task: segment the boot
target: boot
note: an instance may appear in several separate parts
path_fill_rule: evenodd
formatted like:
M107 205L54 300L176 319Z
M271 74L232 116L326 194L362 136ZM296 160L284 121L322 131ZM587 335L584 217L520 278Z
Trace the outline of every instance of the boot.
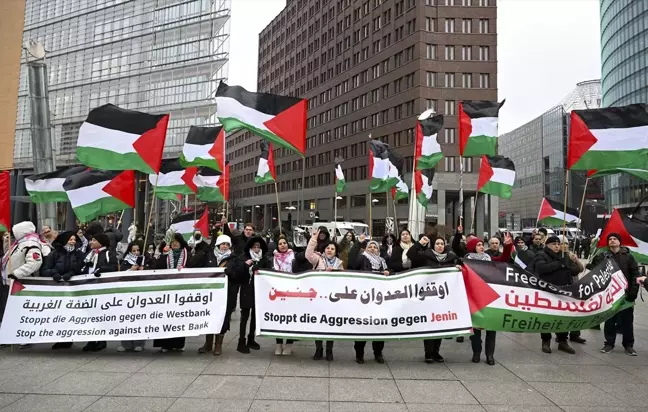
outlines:
M333 353L332 349L326 349L326 360L328 361L332 361L334 360Z
M545 353L549 354L553 352L552 351L550 345L550 341L542 341L542 352Z
M576 353L574 349L565 341L561 342L559 342L558 346L558 350L565 352L569 354L574 354Z
M247 344L246 346L246 341L244 338L240 338L237 347L237 351L241 353L248 354L250 353L250 349Z
M215 335L215 344L213 354L214 356L218 356L222 354L222 350L224 337L224 334L219 334Z
M198 353L202 354L211 352L213 347L214 336L213 334L209 334L207 335L206 336L206 340L204 345L198 349Z
M248 336L247 345L248 348L254 350L260 350L261 348L259 344L254 340L254 336Z
M323 357L323 347L319 346L320 347L316 347L316 351L313 357L314 360L321 360Z

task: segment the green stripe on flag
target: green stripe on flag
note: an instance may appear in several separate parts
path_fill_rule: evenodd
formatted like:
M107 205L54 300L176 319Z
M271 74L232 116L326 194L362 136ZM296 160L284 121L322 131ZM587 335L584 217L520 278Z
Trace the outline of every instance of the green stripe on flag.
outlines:
M489 181L479 190L480 192L493 195L501 198L508 199L512 196L512 186L493 181Z
M68 297L89 296L113 294L126 293L161 292L168 291L170 292L182 290L207 289L224 289L225 283L197 283L195 284L167 285L151 286L139 286L115 288L97 289L89 289L74 291L31 290L25 289L15 294L21 296L56 297Z
M464 157L487 155L491 156L495 156L497 153L497 137L491 136L471 136L468 140L464 149Z
M235 118L220 118L219 116L219 120L226 132L234 131L238 129L245 129L250 131L259 136L264 138L278 146L284 147L299 153L299 151L292 145L279 137L268 130L263 130L242 122Z
M77 147L76 156L78 161L87 166L94 169L107 170L136 170L151 174L155 173L153 169L135 152L122 154L104 149L89 147Z
M255 183L259 184L263 184L275 182L270 171L265 174L266 175L260 176L256 175L255 178Z
M601 170L619 168L631 168L642 169L646 168L648 156L648 148L644 149L631 151L595 151L591 150L587 152L572 166L572 170Z
M346 180L337 180L336 185L336 192L339 193L343 192L346 186L345 181Z
M28 193L33 203L40 203L63 202L69 202L66 192L62 191L48 192L43 192L33 191Z
M184 154L181 154L179 161L180 165L186 168L187 167L195 166L198 167L206 167L211 169L220 171L217 161L213 158L209 158L207 159L198 157L191 161L186 160Z
M425 194L426 193L421 192L417 194L417 200L423 207L427 208L429 201Z
M197 198L202 201L207 202L220 202L224 201L224 199L219 189L220 188L208 187L199 187L198 189Z
M105 197L77 207L73 209L76 216L82 222L87 222L98 216L104 215L113 212L120 211L131 207L118 199L113 197Z
M434 168L443 157L443 153L433 153L435 154L425 156L421 156L416 162L416 166L417 170L431 169Z

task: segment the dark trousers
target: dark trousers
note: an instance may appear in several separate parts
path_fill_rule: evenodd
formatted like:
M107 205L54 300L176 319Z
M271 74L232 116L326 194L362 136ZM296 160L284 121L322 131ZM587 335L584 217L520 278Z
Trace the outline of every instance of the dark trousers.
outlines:
M279 339L276 339L276 344L283 344L285 340L277 338ZM286 342L286 344L291 344L295 341L291 339L287 339Z
M255 314L255 309L245 308L247 309L241 309L241 315L239 337L241 339L245 339L248 319L250 320L250 325L249 334L247 335L249 340L254 340L256 324Z
M438 354L439 352L442 340L440 339L428 339L424 340L424 349L426 354Z
M496 332L487 330L485 333L485 355L490 357L494 356L495 345L496 341ZM482 350L482 330L478 329L473 329L473 335L470 337L472 349L474 354L481 354Z
M354 347L356 354L356 358L362 358L364 355L364 351L367 341L354 341ZM385 341L372 341L372 347L374 356L381 356L385 345Z
M617 329L617 323L620 323L620 327L622 335L622 346L632 348L634 344L634 333L633 329L634 313L634 307L630 307L619 312L605 322L604 327L605 344L607 345L614 346L615 344Z
M571 339L576 338L581 336L581 331L572 331L570 332L569 333L569 338Z
M556 338L557 342L567 342L569 336L569 332L562 332L560 333L556 333ZM551 341L552 335L551 333L541 333L541 338L543 342L546 341Z
M3 285L0 281L0 323L2 322L8 297L9 293L9 286L7 285Z
M326 341L326 349L328 350L332 350L334 341ZM323 341L319 340L316 340L315 342L316 348L322 348L323 344Z

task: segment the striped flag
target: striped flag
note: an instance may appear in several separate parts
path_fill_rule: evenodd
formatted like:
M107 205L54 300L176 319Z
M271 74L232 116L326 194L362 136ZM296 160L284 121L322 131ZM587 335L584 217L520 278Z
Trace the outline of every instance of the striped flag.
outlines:
M439 131L443 126L443 115L436 115L417 122L416 135L415 158L416 170L420 170L434 168L443 156L441 147L437 140L437 135Z
M74 166L52 172L30 176L25 178L25 185L31 199L35 203L68 202L68 198L63 186L67 177L83 172L88 169L86 166Z
M196 167L207 167L219 171L223 171L225 159L225 132L222 126L212 127L205 127L191 126L186 139L180 159L180 164L185 167L195 166Z
M474 156L489 155L493 156L497 154L498 120L499 110L505 102L474 100L476 101L464 101L459 104L459 139L460 155L469 157Z
M607 247L607 238L609 234L616 233L621 237L620 241L622 246L627 247L637 262L641 264L648 264L648 223L626 216L621 215L618 209L614 209L612 214L603 231L600 236L597 246L599 248Z
M196 186L197 190L197 199L206 202L221 202L225 201L223 194L221 189L223 182L219 182L223 176L221 173L212 169L203 167L199 169L197 174L193 177L193 182Z
M260 144L261 154L259 160L258 168L257 173L255 177L255 183L259 184L263 184L270 183L276 181L276 172L274 158L274 153L271 144L264 140L261 140Z
M409 198L409 189L407 185L403 180L401 176L399 176L398 179L398 183L391 189L392 191L392 198L396 201L405 199Z
M563 204L546 198L543 198L537 219L538 223L542 223L551 226L558 226L562 225L564 220L568 223L577 223L579 220L577 211L571 208L567 208L567 213L564 212L565 209Z
M510 199L516 175L515 166L512 160L503 156L489 156L483 155L481 161L480 171L478 183L477 191L506 199Z
M417 201L424 207L427 208L429 202L432 197L433 193L433 180L435 173L435 169L426 169L424 170L419 170L415 171L415 189Z
M346 187L345 178L342 168L340 163L336 163L335 171L336 185L336 193L340 193L344 191Z
M177 215L172 221L170 227L174 232L182 235L185 240L190 239L198 225L200 219L196 219L195 216L201 216L201 219L207 213L206 209L205 211L199 211L196 213L191 212ZM209 234L208 230L203 232L201 228L201 232L206 236Z
M183 168L178 159L163 159L159 174L149 174L149 182L153 185L157 185L155 192L157 198L168 200L177 200L177 195L188 195L196 192L198 190L193 182L193 179L197 172L198 168L194 167Z
M623 173L629 174L638 178L644 180L648 181L648 170L643 169L614 168L616 169L596 170L589 170L586 177L593 178L601 177L603 176L616 174Z

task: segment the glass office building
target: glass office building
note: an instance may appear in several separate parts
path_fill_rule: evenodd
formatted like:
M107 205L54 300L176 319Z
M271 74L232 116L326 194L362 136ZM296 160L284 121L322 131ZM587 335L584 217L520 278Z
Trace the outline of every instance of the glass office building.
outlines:
M621 106L636 103L648 103L648 1L626 0L600 0L601 29L602 93L604 107ZM648 186L645 182L626 175L615 175L606 178L605 183L607 204L609 208L633 208L644 197L648 195Z

